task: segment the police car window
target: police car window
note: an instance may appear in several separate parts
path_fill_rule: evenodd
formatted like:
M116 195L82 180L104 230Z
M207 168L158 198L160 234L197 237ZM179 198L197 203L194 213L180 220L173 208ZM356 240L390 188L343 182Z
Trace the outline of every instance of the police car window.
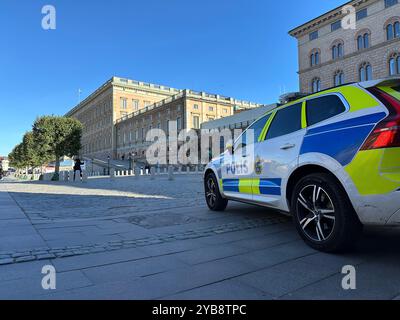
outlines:
M301 118L302 102L294 105L287 107L277 112L273 121L272 122L270 127L268 131L266 139L270 139L292 133L301 129Z
M330 96L325 96L317 98L307 101L307 123L309 127L315 124L330 118L343 112L347 109L346 108L342 101L338 96L334 95L328 95Z
M269 118L270 118L271 114L268 114L257 121L250 126L243 134L238 140L235 146L235 150L238 147L242 147L246 145L247 145L247 143L253 142L253 143L257 142L260 135L261 135L263 128L264 130L265 125ZM250 139L249 135L251 131L249 130L253 130L254 134L254 140L247 141L249 140L246 139Z

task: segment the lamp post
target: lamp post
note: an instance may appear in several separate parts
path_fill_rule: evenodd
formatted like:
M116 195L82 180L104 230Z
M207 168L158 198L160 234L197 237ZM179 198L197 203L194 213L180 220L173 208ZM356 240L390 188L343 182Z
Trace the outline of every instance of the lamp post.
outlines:
M133 170L132 169L132 156L130 152L129 157L129 171Z
M107 157L108 161L108 175L110 175L110 156Z

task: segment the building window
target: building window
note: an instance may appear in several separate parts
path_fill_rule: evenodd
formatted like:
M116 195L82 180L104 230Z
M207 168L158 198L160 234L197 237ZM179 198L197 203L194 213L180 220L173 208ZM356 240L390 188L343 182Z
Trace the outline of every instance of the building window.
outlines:
M387 8L392 6L398 3L398 0L385 0L385 7Z
M357 46L358 50L366 49L370 47L370 35L369 33L365 33L363 34L358 36L357 39Z
M209 111L212 112L214 111L214 107L213 106L209 106Z
M127 99L125 98L121 98L121 109L126 110L127 108Z
M315 31L309 34L309 40L312 41L318 39L319 33L318 35L318 31L319 30Z
M334 76L334 86L339 86L344 84L345 82L344 75L343 71L337 71Z
M359 71L359 77L360 81L368 81L373 79L372 70L372 68L370 64L368 63L364 63L360 66Z
M341 28L341 20L339 20L331 24L331 31L333 32Z
M316 49L314 49L311 54L310 57L310 66L312 67L320 64L320 54L318 50Z
M363 9L357 12L356 15L356 20L358 21L367 17L368 16L368 12L366 7L365 9Z
M338 44L333 46L332 49L332 59L334 60L343 57L344 53L343 47L344 49L344 47L342 43L338 43Z
M132 100L133 110L136 111L139 109L139 100Z
M312 93L315 93L321 91L321 80L318 78L314 78L312 81L311 85L312 87Z
M200 107L196 104L194 104L193 109L198 110L199 108Z
M398 53L396 53L392 55L389 60L389 73L391 76L400 74L400 54Z
M200 127L199 116L193 116L193 125L194 129L200 129Z
M179 116L177 119L177 129L178 131L182 129L181 126L181 119Z
M395 38L400 38L400 22L398 21L397 21L392 24L388 24L386 28L387 38L387 40L391 40Z

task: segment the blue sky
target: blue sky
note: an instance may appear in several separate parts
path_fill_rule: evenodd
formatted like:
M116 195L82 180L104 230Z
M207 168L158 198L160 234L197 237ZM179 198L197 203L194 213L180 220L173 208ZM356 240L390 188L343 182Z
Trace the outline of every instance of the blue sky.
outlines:
M296 41L287 34L289 30L317 16L346 2L337 0L274 1L264 0L142 0L48 0L44 1L24 0L0 0L0 34L2 45L0 52L0 108L1 112L0 135L0 155L7 155L30 127L37 116L47 114L63 114L77 103L79 87L84 98L113 75L176 87L205 91L262 103L271 103L276 101L283 87L292 92L298 89ZM41 28L42 7L48 4L54 5L57 11L57 30L46 31Z

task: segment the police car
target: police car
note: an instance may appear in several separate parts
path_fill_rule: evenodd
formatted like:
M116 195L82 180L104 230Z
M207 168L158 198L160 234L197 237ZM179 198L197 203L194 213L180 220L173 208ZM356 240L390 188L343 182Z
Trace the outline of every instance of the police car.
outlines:
M286 212L292 215L297 229L304 241L313 248L325 252L333 252L345 250L356 241L364 225L400 225L400 78L387 79L350 84L322 91L278 107L254 122L232 146L207 166L204 177L205 196L208 207L214 211L224 211L229 200L256 204Z

